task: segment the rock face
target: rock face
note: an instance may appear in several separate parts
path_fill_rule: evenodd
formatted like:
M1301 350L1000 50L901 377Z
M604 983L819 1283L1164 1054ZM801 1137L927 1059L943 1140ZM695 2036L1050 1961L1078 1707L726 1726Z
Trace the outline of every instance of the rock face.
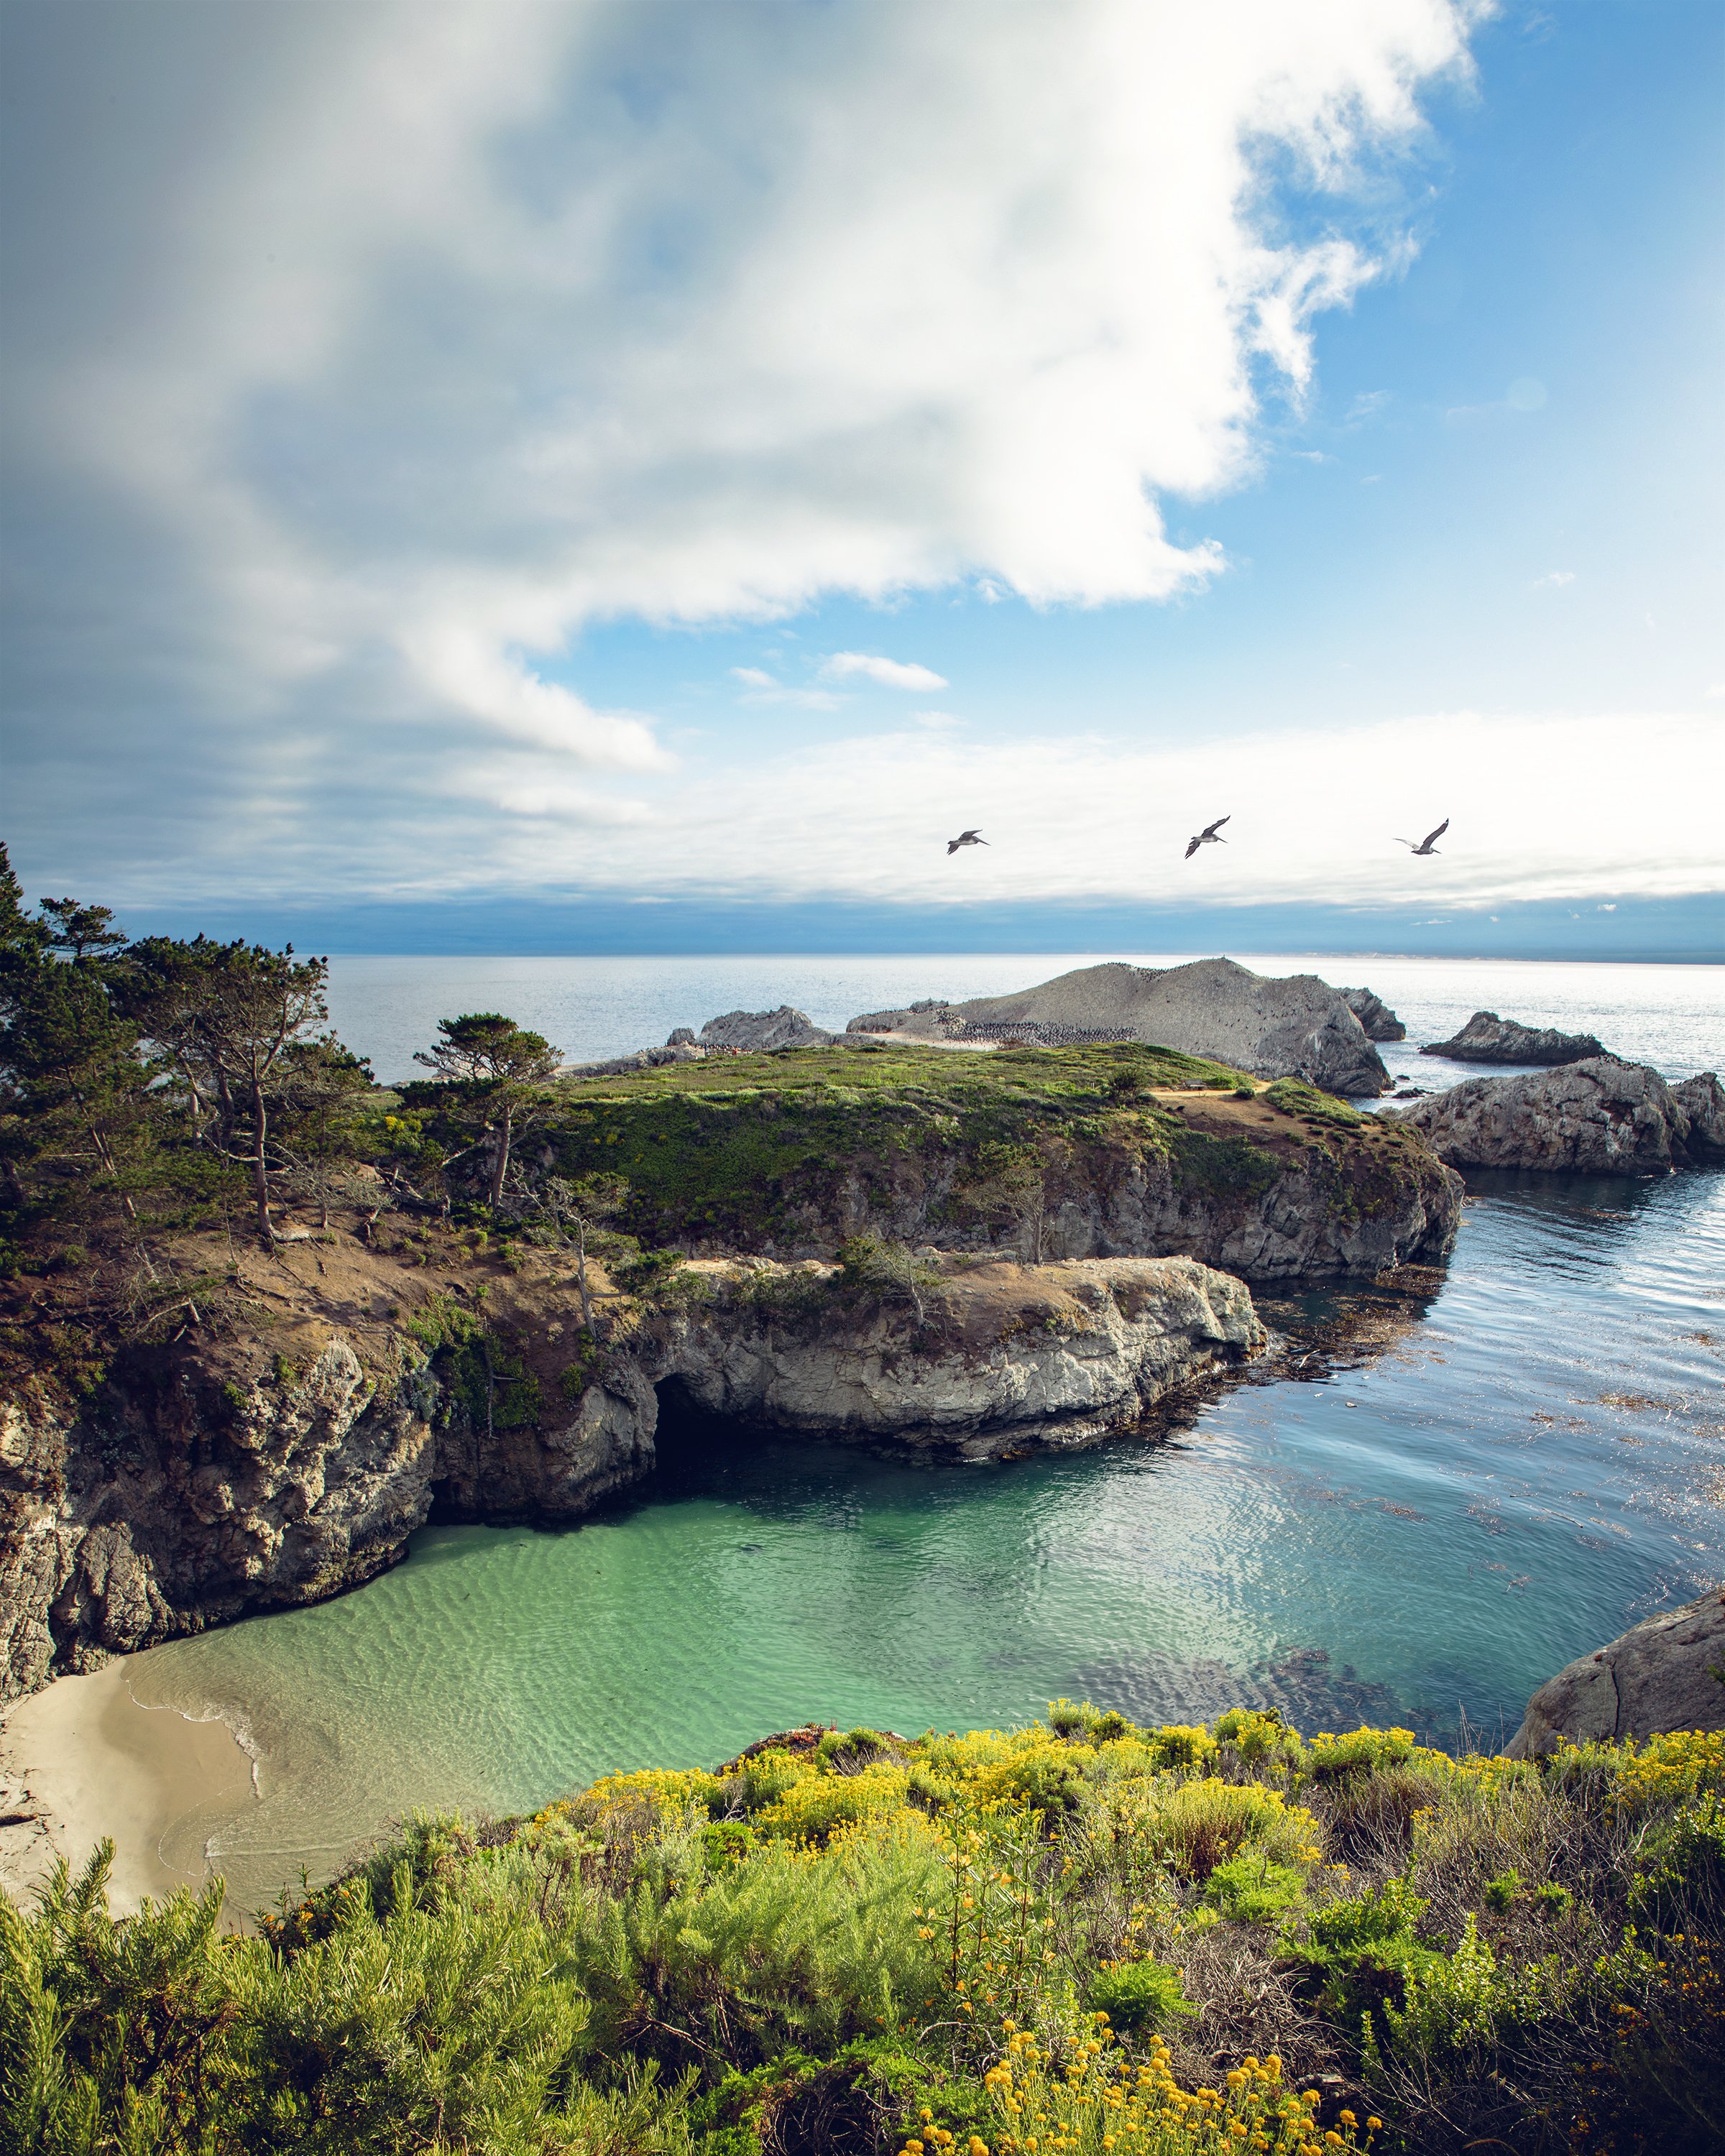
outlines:
M1725 1730L1725 1682L1713 1673L1725 1667L1725 1592L1716 1589L1682 1607L1646 1620L1607 1645L1568 1665L1532 1695L1522 1724L1504 1749L1511 1758L1533 1758L1557 1750L1561 1744L1647 1737L1678 1730Z
M666 1367L703 1408L750 1423L842 1438L883 1439L952 1449L978 1460L1028 1445L1077 1446L1137 1422L1172 1389L1260 1352L1267 1337L1243 1283L1186 1259L1125 1259L1033 1266L999 1262L952 1273L927 1288L923 1322L908 1301L830 1307L838 1268L699 1265L690 1270L713 1284L714 1301L694 1306L666 1350Z
M1163 970L1115 963L1082 968L1015 994L868 1014L852 1019L847 1030L923 1040L985 1040L1045 1036L1047 1042L1135 1040L1214 1060L1260 1077L1295 1076L1341 1096L1375 1096L1388 1089L1389 1075L1354 1012L1340 993L1315 976L1262 978L1228 959L1219 957Z
M1579 1173L1655 1173L1676 1166L1703 1164L1725 1155L1719 1132L1725 1101L1712 1074L1686 1082L1687 1092L1671 1087L1653 1070L1606 1056L1524 1075L1470 1081L1404 1109L1384 1111L1421 1132L1441 1159L1454 1167L1522 1168Z
M1259 1353L1266 1337L1242 1283L1183 1258L1047 1265L912 1264L901 1283L869 1288L834 1265L707 1261L688 1267L676 1294L654 1306L602 1301L598 1352L570 1360L582 1337L574 1289L566 1279L506 1280L485 1301L485 1352L465 1332L427 1351L428 1322L450 1305L405 1266L350 1257L339 1281L305 1264L300 1322L321 1343L300 1368L284 1360L277 1328L249 1342L128 1352L82 1414L56 1410L37 1392L0 1408L0 1699L31 1690L58 1674L249 1612L325 1599L389 1567L426 1519L571 1521L652 1471L660 1383L674 1379L710 1409L760 1424L951 1448L974 1458L1040 1444L1081 1445L1137 1422L1158 1399ZM384 1296L419 1324L353 1326L353 1311Z
M1603 1057L1609 1053L1592 1034L1567 1034L1552 1029L1532 1029L1486 1011L1476 1011L1457 1034L1445 1041L1422 1045L1420 1054L1474 1062L1555 1066Z
M1399 1042L1406 1039L1406 1028L1376 993L1367 988L1343 988L1338 993L1357 1016L1368 1038L1373 1042Z
M1713 1073L1705 1072L1670 1087L1673 1097L1690 1120L1686 1143L1691 1158L1698 1163L1725 1159L1725 1087Z
M701 1029L698 1044L706 1048L728 1048L747 1052L825 1045L834 1036L816 1025L802 1011L784 1004L772 1011L759 1013L734 1011L709 1020Z

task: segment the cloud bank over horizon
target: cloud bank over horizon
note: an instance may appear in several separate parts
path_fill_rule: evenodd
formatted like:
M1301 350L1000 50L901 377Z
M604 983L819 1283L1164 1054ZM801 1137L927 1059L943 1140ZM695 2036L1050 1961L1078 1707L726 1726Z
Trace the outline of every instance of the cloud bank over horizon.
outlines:
M1546 717L1446 716L1277 732L1250 721L1146 741L1087 719L1081 677L1065 710L1008 737L901 621L919 593L1058 609L1191 605L1235 571L1202 506L1255 480L1274 430L1311 395L1317 325L1410 258L1427 92L1466 81L1485 0L1241 0L1204 11L1170 0L907 0L711 8L691 0L368 0L348 8L85 6L23 0L12 18L8 455L13 577L7 755L27 870L124 903L198 892L414 895L552 888L947 899L946 824L992 824L1013 842L964 863L972 894L1178 899L1204 874L1205 903L1308 900L1345 873L1363 901L1405 892L1406 861L1362 851L1361 834L1456 816L1454 850L1419 869L1454 900L1705 887L1718 852L1696 808L1615 772L1608 802L1583 772L1624 726L1692 770L1717 742L1681 715L1582 716L1560 744ZM629 621L688 643L717 716L696 727L583 688L583 636ZM802 649L790 624L834 593L877 607L880 625ZM1215 796L1238 840L1183 870L1186 804ZM789 639L745 665L706 660L701 635L747 621Z

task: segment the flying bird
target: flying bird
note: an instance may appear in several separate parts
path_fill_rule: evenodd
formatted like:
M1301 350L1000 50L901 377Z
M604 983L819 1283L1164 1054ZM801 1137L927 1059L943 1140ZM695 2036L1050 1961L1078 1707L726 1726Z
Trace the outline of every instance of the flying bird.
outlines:
M1450 819L1446 819L1417 844L1409 839L1397 836L1397 842L1408 845L1414 855L1429 855L1438 852L1433 842L1447 830Z
M987 844L991 843L981 838L978 831L972 828L962 833L959 837L947 842L947 850L949 856L963 847L980 844Z
M1212 843L1227 843L1219 836L1221 825L1231 819L1231 815L1225 815L1214 820L1199 834L1194 835L1189 841L1184 857L1189 860L1201 845Z

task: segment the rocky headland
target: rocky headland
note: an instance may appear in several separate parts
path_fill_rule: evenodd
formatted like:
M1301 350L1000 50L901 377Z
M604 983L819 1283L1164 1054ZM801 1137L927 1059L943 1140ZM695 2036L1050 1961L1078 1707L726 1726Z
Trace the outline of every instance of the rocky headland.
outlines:
M614 1170L630 1185L625 1224L645 1243L693 1255L830 1259L854 1235L960 1251L1012 1247L1027 1260L1186 1255L1256 1283L1378 1272L1447 1251L1458 1221L1462 1185L1415 1134L1291 1080L1263 1088L1212 1062L1130 1045L1001 1050L986 1056L952 1055L919 1043L880 1046L859 1041L846 1052L820 1049L648 1069L569 1085L540 1142L545 1168L572 1178Z
M1038 1445L1081 1445L1139 1423L1157 1404L1261 1354L1267 1335L1240 1281L1186 1259L1117 1259L1029 1265L867 1248L841 1264L701 1260L661 1275L649 1293L629 1293L589 1265L590 1329L565 1259L474 1263L460 1240L382 1253L332 1232L316 1244L240 1260L227 1283L218 1327L168 1344L124 1346L81 1398L43 1380L15 1387L0 1427L0 1697L29 1690L58 1672L255 1610L318 1599L368 1578L403 1555L408 1536L430 1517L570 1522L651 1476L661 1386L742 1424L927 1447L976 1460Z
M1137 1040L1219 1060L1261 1078L1292 1076L1343 1096L1374 1096L1389 1089L1389 1075L1348 995L1313 975L1263 978L1224 957L1162 970L1113 963L1080 969L1016 993L950 1004L928 1000L903 1009L867 1014L850 1020L849 1031L911 1041L1005 1041L1050 1046L1103 1040Z
M1569 1034L1553 1029L1532 1028L1481 1009L1474 1013L1464 1027L1448 1040L1421 1045L1420 1054L1458 1060L1491 1064L1554 1066L1599 1058L1609 1054L1594 1034Z
M1671 1086L1651 1067L1599 1056L1528 1075L1472 1080L1384 1116L1421 1132L1440 1158L1453 1167L1602 1173L1659 1173L1676 1167L1711 1165L1725 1159L1725 1090L1710 1072Z

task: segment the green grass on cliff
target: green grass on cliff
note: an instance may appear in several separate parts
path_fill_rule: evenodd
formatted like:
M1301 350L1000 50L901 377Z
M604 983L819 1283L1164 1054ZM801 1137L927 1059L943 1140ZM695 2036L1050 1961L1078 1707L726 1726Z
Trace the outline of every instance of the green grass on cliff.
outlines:
M0 2147L52 2156L1331 2156L1331 2151L1697 2151L1719 2147L1725 1990L1712 1956L1725 1907L1725 1734L1570 1749L1541 1764L1432 1753L1394 1728L1302 1739L1271 1714L1235 1710L1209 1727L1147 1728L1062 1701L1029 1729L900 1738L871 1730L787 1732L719 1769L617 1774L531 1817L482 1825L428 1816L331 1885L289 1897L246 1938L222 1930L220 1885L112 1917L101 1854L75 1881L63 1870L27 1912L0 1899Z
M1189 1129L1158 1089L1231 1098L1250 1083L1229 1067L1153 1046L1112 1045L978 1054L897 1046L785 1051L659 1067L622 1077L565 1083L542 1137L565 1176L617 1173L631 1186L630 1229L649 1242L760 1244L841 1236L840 1214L859 1188L865 1205L886 1211L937 1184L933 1225L963 1229L1013 1216L1015 1199L1057 1176L1060 1162L1076 1181L1103 1184L1147 1155L1167 1165L1182 1188L1209 1196L1260 1197L1283 1173L1284 1156L1260 1131L1220 1136ZM1314 1102L1333 1111L1322 1133L1385 1146L1388 1131L1327 1096L1301 1087L1300 1101L1280 1111L1275 1137L1303 1145L1317 1126Z

